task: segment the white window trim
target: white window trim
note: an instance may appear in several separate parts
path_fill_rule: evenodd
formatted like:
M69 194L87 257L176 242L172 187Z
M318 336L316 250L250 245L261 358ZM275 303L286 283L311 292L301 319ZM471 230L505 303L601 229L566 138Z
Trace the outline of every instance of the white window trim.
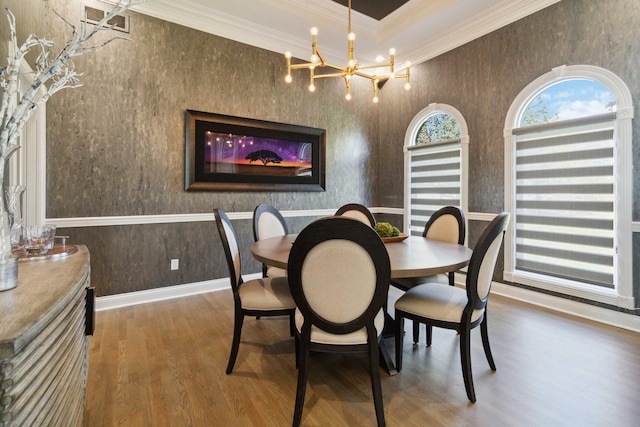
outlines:
M23 226L44 224L46 215L46 102L36 110L24 126L20 138L20 147L9 161L10 166L9 179L9 185L25 185L23 200ZM19 87L18 91L20 95L33 84L34 72L26 61L22 61L20 65ZM45 89L41 87L39 95L44 95ZM10 54L13 47L9 43Z
M559 81L574 78L589 78L606 86L615 96L617 104L617 114L614 131L615 144L615 180L616 184L615 205L616 231L615 240L617 252L614 275L615 289L596 289L574 282L515 270L515 261L514 226L509 226L505 240L504 279L515 282L586 299L626 308L634 308L633 288L632 257L633 250L632 234L632 121L634 114L631 94L625 83L613 73L603 68L585 65L563 66L555 68L527 85L514 100L506 116L504 133L505 165L505 209L514 215L515 210L515 157L513 129L518 127L518 121L527 105L541 89Z
M461 134L460 138L461 150L461 207L466 213L468 210L468 165L469 139L468 128L464 117L459 110L448 104L431 103L419 112L416 115L410 123L405 134L405 138L403 150L404 156L404 230L410 230L410 207L411 193L410 180L407 173L410 169L410 161L411 157L409 147L415 146L415 141L420 127L428 116L432 115L437 112L441 112L452 115L457 120L460 127Z

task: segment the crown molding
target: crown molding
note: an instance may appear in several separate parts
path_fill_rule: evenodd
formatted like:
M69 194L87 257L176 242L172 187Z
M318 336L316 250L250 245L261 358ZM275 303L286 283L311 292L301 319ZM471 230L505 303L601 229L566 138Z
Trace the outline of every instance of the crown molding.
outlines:
M557 3L562 0L539 0L535 1L523 0L505 0L495 7L488 9L481 13L461 22L449 30L426 42L409 54L415 63L421 63L447 52L492 32L509 24Z
M346 20L345 7L329 0L263 0L259 1L244 0L252 3L240 9L231 2L209 2L202 0L152 0L131 8L136 12L267 50L280 53L290 50L295 58L306 58L310 51L310 39L307 29L316 24L321 31L319 42L323 54L328 61L335 63L343 62L346 45ZM429 24L429 19L438 19L437 13L447 7L463 8L469 6L450 0L412 0L379 22L356 11L352 11L352 29L358 36L356 49L360 62L374 62L376 54L383 53L392 44L399 49L396 63L400 64L409 61L415 65L439 55L556 3L562 0L501 0L444 31L436 34ZM115 0L105 0L113 5ZM235 12L224 12L224 8Z

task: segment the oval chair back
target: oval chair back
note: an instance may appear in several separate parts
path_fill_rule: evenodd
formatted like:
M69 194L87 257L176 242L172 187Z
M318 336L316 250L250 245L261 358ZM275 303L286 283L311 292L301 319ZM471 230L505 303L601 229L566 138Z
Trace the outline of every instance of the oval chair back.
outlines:
M452 243L464 244L466 236L466 220L464 212L461 208L453 206L446 206L433 213L425 225L423 236L429 239Z
M453 206L446 206L439 209L432 214L425 225L422 236L429 239L450 243L456 243L464 246L466 236L466 218L464 212L461 208ZM436 281L454 286L455 282L455 272L452 271L447 274L432 276L409 278L393 279L391 283L396 287L404 291L421 283ZM414 342L417 343L419 335L419 324L414 324Z
M342 216L355 219L366 224L368 224L372 227L375 227L376 223L376 219L371 212L366 206L359 204L355 203L351 203L342 206L336 211L335 216Z
M254 241L265 239L272 237L287 235L288 229L287 224L279 210L272 206L267 204L260 204L254 209L253 218L253 229ZM275 267L272 267L262 264L262 271L263 277L279 277L286 276L286 270Z
M231 287L234 295L234 299L238 298L238 287L242 284L243 280L241 274L241 260L239 247L234 227L225 212L221 209L215 208L214 213L217 227L221 240L229 272Z
M288 234L288 228L283 216L275 207L265 204L260 204L254 209L253 218L253 223L254 241Z
M467 271L466 289L468 301L467 307L464 314L470 316L474 310L483 310L486 306L491 286L494 271L499 253L510 218L510 213L504 212L498 214L485 229L473 251Z
M318 220L306 227L296 238L289 257L288 270L290 288L298 309L305 318L305 323L312 324L331 334L345 334L353 332L366 326L367 322L371 322L383 305L387 298L390 273L389 259L385 246L375 231L358 220L342 217L331 217Z

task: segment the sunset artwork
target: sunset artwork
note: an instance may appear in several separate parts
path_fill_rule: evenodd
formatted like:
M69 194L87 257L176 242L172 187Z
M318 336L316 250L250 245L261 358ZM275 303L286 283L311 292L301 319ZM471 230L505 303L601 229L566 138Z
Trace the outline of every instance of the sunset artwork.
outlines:
M311 172L312 162L312 144L308 142L293 141L223 133L208 131L205 134L205 169L207 173L238 173L256 175L278 175L303 176Z
M185 145L185 191L325 191L325 182L326 130L305 126L187 110L185 117L186 136Z

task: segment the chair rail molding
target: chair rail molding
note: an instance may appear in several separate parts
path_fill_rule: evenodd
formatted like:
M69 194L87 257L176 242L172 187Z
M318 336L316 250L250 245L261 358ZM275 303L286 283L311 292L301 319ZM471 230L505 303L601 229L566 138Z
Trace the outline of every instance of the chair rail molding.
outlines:
M106 226L161 224L193 222L198 222L215 221L213 212L209 213L173 214L121 216L86 217L64 218L47 218L45 223L49 225L55 225L61 228L97 227ZM323 216L330 216L334 214L338 208L324 209L294 210L281 211L282 215L289 218L298 217ZM387 214L404 215L404 209L400 208L396 208L374 207L369 209L375 214ZM231 220L238 220L253 219L253 211L228 212L227 214Z

